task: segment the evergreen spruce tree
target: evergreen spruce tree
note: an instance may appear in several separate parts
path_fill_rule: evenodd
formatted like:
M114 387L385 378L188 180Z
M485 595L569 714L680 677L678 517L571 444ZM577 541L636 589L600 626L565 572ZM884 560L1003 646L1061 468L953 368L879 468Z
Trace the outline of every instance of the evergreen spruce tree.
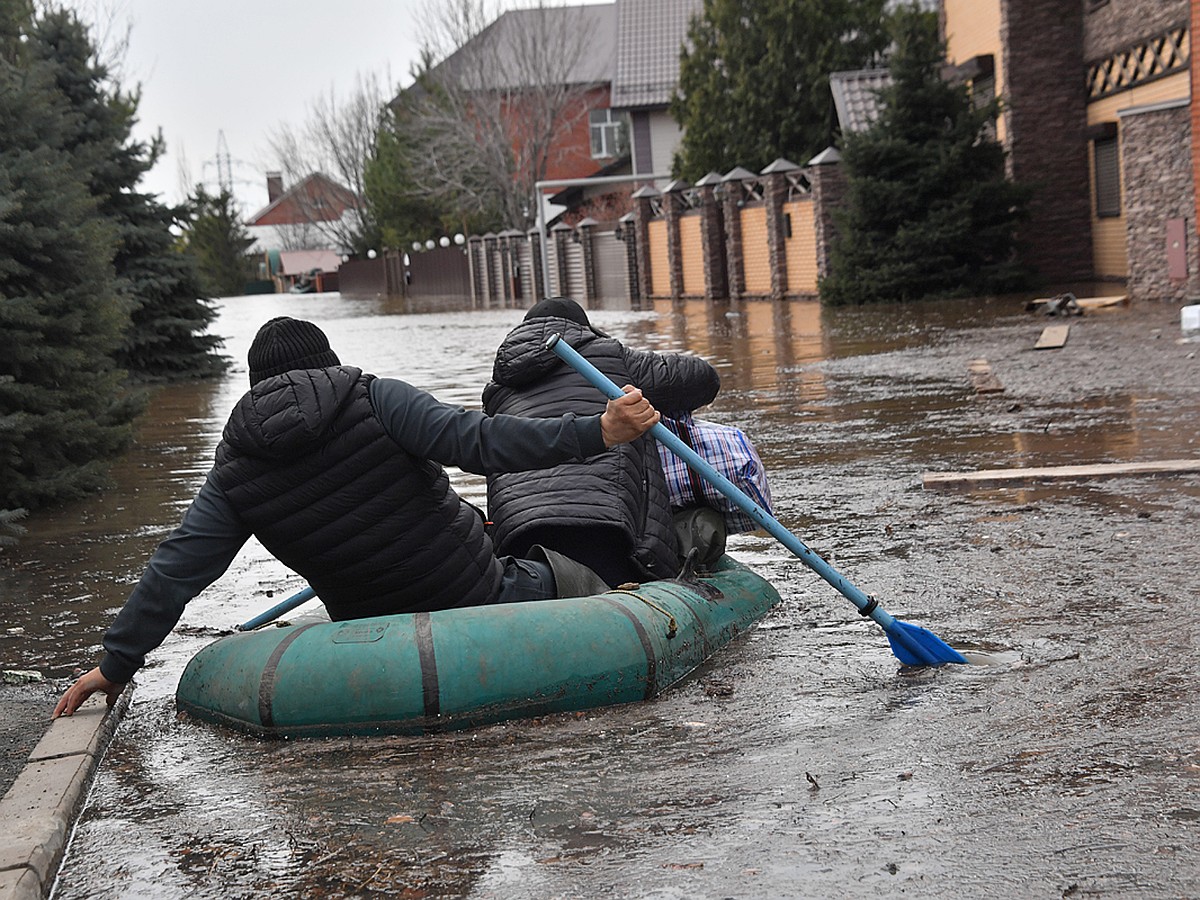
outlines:
M144 195L143 202L132 204L121 221L122 248L116 259L124 277L124 285L133 305L129 327L116 359L139 379L171 381L216 375L228 367L228 359L216 353L224 341L206 331L218 313L201 286L201 278L195 259L184 251L171 230L181 217L179 212L158 202L154 197Z
M112 223L117 241L113 261L118 289L129 316L122 343L115 353L117 363L139 379L171 380L212 375L223 370L227 361L215 352L222 342L205 332L217 314L201 292L193 262L179 252L171 228L175 221L175 212L136 187L162 152L161 138L147 143L132 139L139 96L112 85L108 72L98 61L87 29L71 12L53 9L34 22L29 41L31 52L53 70L56 84L74 112L75 129L67 138L76 156L86 161L90 169L89 189L97 202L97 211Z
M105 480L104 463L128 444L137 407L122 390L123 373L113 362L129 317L119 294L112 266L116 234L110 220L100 215L90 189L94 160L78 144L79 116L58 88L53 67L20 38L23 27L0 36L0 229L0 509L34 508L100 488Z
M710 171L725 172L738 165L757 172L780 156L801 164L833 144L835 117L829 82L830 72L863 68L874 64L887 46L885 0L704 0L702 14L693 20L688 33L688 48L681 55L678 91L671 105L671 114L685 131L673 165L675 175L694 181Z
M890 66L892 85L881 92L882 109L874 125L862 133L845 135L842 157L848 185L846 206L835 214L839 235L831 250L831 272L820 284L821 299L832 304L909 301L927 297L976 296L1021 289L1026 279L1015 255L1014 227L1024 213L1029 191L1006 179L1003 148L990 134L999 109L996 101L976 109L965 85L948 83L939 76L944 50L937 37L935 14L924 12L914 5L898 11L894 20L895 41Z
M404 247L415 236L443 231L468 230L468 226L449 209L440 207L431 197L430 193L417 187L415 174L417 166L425 163L426 157L407 110L386 106L383 111L374 151L364 170L364 187L369 205L375 212L379 232L375 246Z
M235 201L229 192L223 191L215 196L209 194L198 184L189 200L189 213L183 226L183 245L189 258L194 261L203 289L211 296L229 296L243 293L246 283L254 277L254 259L247 253L254 240L242 224Z

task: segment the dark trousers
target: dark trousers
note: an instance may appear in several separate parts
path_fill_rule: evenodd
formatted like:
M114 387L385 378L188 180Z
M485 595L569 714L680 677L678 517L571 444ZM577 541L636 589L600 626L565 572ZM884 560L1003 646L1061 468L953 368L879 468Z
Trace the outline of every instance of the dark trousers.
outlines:
M496 602L503 603L556 598L556 586L551 567L543 562L509 556L499 558L504 567L500 589Z
M614 526L559 526L552 528L533 527L523 532L520 543L507 548L516 553L527 554L531 546L536 544L558 552L590 568L611 587L630 582L641 582L646 578L633 562L630 542L622 530Z

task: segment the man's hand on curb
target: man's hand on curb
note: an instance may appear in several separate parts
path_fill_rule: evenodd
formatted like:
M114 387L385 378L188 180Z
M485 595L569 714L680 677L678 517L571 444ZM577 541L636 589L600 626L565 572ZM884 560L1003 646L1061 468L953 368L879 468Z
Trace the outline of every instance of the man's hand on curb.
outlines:
M113 682L106 678L97 667L80 677L64 694L57 703L52 718L56 719L61 716L71 716L93 693L102 692L107 695L107 704L110 708L114 705L124 689L126 685Z

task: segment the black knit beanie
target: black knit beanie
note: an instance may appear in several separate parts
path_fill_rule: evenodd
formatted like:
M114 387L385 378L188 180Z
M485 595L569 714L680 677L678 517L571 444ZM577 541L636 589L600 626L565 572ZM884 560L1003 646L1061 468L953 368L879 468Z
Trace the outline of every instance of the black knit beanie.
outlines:
M524 318L525 322L533 318L546 317L555 317L567 319L585 327L590 327L590 323L584 309L575 301L568 298L558 297L542 300L529 309Z
M249 377L251 387L266 378L297 369L319 368L340 365L340 360L330 347L327 337L319 327L310 322L282 316L270 320L259 329L248 353Z
M555 317L570 320L586 328L603 337L608 337L604 333L592 326L585 310L573 299L562 297L556 297L542 300L529 309L524 317L524 321L542 317Z

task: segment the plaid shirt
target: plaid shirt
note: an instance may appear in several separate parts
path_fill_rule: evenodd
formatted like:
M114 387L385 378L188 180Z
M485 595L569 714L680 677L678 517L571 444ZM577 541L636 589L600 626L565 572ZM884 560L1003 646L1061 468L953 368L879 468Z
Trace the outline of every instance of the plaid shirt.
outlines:
M737 428L694 418L688 414L674 419L662 417L662 424L676 435L714 468L739 488L765 511L771 515L770 492L765 471L758 453L744 433ZM691 469L667 447L656 442L671 498L672 508L680 508L701 504L711 506L722 513L730 533L752 531L760 527L757 522Z

